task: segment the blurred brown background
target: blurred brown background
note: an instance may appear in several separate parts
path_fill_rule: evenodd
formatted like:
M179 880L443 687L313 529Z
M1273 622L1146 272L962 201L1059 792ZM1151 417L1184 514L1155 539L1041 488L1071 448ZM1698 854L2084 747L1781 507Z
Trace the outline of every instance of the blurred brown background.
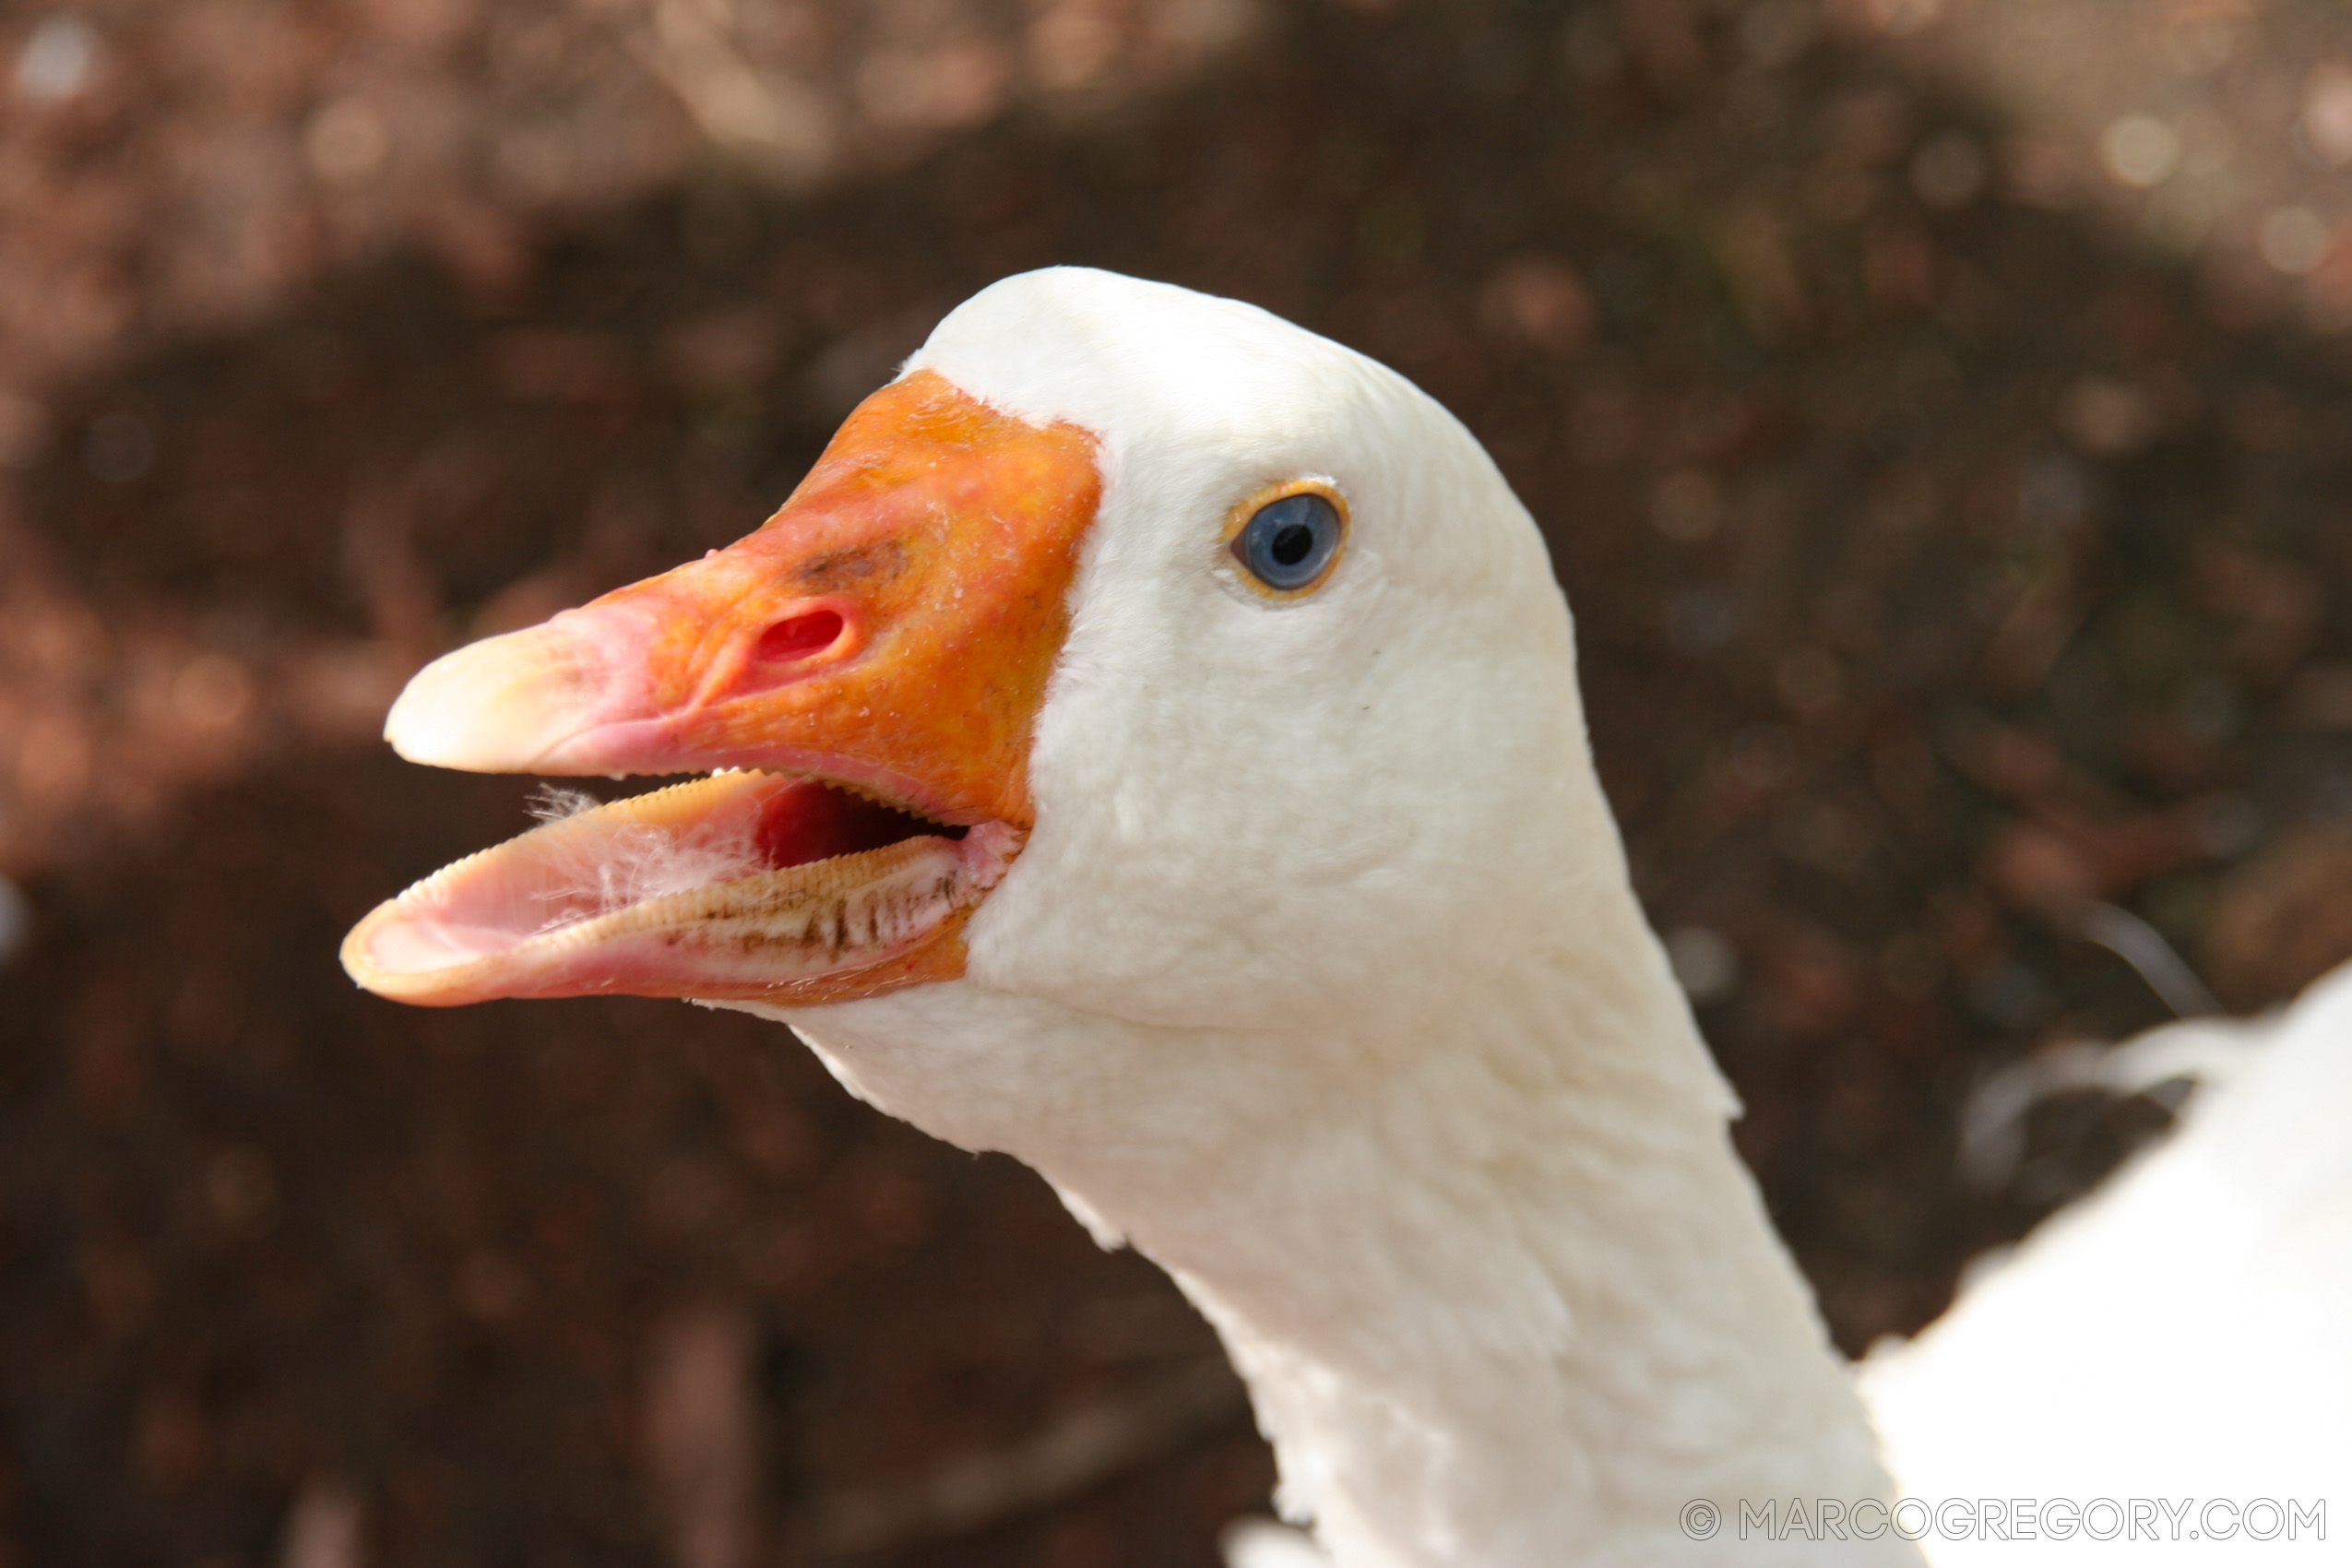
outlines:
M2158 1022L2204 983L2237 1009L2275 1003L2352 947L2352 18L2313 0L99 0L0 20L0 1565L1210 1564L1218 1524L1262 1503L1271 1467L1209 1336L1147 1265L1098 1253L1026 1171L942 1148L850 1103L779 1029L667 1004L617 1001L408 1013L354 992L333 958L345 926L416 875L519 827L528 784L405 767L374 739L385 703L422 659L740 536L780 500L839 417L961 296L1012 269L1087 261L1251 299L1399 366L1467 418L1545 526L1579 617L1599 757L1653 910L1749 1112L1739 1135L1847 1348L1931 1318L1968 1255L2013 1236L2164 1123L2162 1105L2062 1093L1964 1159L1960 1129L1991 1075Z

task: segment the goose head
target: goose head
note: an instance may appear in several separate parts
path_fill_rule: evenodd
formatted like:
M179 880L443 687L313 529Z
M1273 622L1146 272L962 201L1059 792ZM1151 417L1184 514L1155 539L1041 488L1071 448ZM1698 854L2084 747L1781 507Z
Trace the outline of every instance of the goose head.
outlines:
M386 736L410 760L475 770L712 776L554 822L439 873L370 915L343 949L360 984L409 1003L628 992L750 1006L794 1021L861 1093L953 1141L1040 1158L1072 1143L1162 1138L1187 1118L1136 1087L1170 1033L1225 1040L1261 1108L1305 1101L1422 1039L1432 1016L1531 944L1554 939L1581 880L1623 878L1586 751L1567 613L1537 529L1478 442L1437 403L1388 368L1253 307L1097 271L1059 267L1004 279L949 314L894 381L853 412L802 487L766 525L735 545L528 629L465 647L421 671L391 712ZM1196 1106L1238 1096L1229 1090L1187 1085Z
M1028 1162L1105 1242L1125 1238L1170 1270L1221 1332L1278 1452L1286 1509L1313 1518L1339 1564L1509 1564L1687 1560L1676 1510L1692 1496L1874 1496L1884 1487L1853 1394L1725 1135L1730 1103L1641 915L1586 749L1568 616L1538 531L1479 444L1434 401L1386 368L1250 306L1089 270L1054 269L1004 279L954 311L892 383L859 409L778 514L739 544L529 629L460 649L421 672L389 716L388 738L414 761L514 772L710 775L557 820L429 877L355 928L344 961L363 986L420 1004L612 992L692 998L787 1020L854 1093L948 1141ZM1856 1560L1910 1561L1903 1542Z

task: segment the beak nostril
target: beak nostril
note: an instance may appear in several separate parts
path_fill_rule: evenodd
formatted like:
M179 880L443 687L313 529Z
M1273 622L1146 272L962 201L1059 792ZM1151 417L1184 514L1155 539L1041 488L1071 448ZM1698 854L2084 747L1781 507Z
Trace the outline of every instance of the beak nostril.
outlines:
M769 626L761 636L752 656L755 663L771 664L799 661L828 648L839 640L846 627L842 614L831 610L816 610L795 615Z
M762 630L746 649L739 642L710 668L703 698L708 700L745 696L799 681L832 665L857 650L859 626L854 607L833 602L804 600Z

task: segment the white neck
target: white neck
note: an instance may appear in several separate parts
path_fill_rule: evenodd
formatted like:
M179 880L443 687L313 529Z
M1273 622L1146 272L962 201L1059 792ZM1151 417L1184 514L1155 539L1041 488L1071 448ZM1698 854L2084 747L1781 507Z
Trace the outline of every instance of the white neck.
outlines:
M1630 899L1577 923L1575 961L1546 955L1490 983L1409 1067L1330 1105L1327 1118L1259 1145L1265 1164L1184 1217L1156 1215L1134 1230L1220 1329L1281 1457L1285 1511L1317 1517L1325 1541L1347 1568L1598 1564L1705 1560L1682 1526L1685 1504L1711 1498L1727 1515L1716 1550L1743 1563L1773 1561L1771 1542L1736 1542L1740 1500L1890 1497L1858 1398L1725 1131L1729 1099ZM1908 1548L1889 1538L1852 1561L1915 1562ZM1798 1538L1776 1549L1806 1562L1829 1561L1820 1542Z
M1094 1016L1069 1021L1087 1041L1074 1050L1044 1039L1034 1019L976 1049L972 1067L932 1054L919 1083L814 1016L823 1052L850 1087L894 1109L932 1096L924 1123L967 1145L1007 1147L1040 1170L1101 1235L1123 1235L1167 1268L1221 1332L1279 1455L1284 1512L1313 1519L1341 1568L1538 1568L1693 1562L1917 1563L1906 1542L1738 1539L1740 1501L1890 1498L1858 1396L1726 1134L1732 1104L1620 872L1574 887L1555 925L1561 944L1486 978L1436 1016L1349 1029L1347 1040L1153 1029ZM994 1128L973 1087L1023 1049L1056 1053L1070 1116L1089 1136L1035 1134L1064 1112L1026 1098ZM1721 1533L1704 1548L1683 1530L1683 1508L1697 1498L1723 1510ZM1103 1136L1104 1107L1143 1106L1137 1124ZM968 1019L978 997L943 998Z

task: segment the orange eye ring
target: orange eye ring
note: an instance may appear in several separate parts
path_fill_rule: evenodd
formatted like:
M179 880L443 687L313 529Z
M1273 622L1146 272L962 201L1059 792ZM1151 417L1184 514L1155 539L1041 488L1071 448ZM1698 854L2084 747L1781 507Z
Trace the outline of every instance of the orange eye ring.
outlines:
M1314 593L1329 578L1346 551L1351 523L1348 502L1336 485L1324 478L1301 477L1265 486L1236 504L1227 514L1222 537L1225 556L1238 569L1234 575L1258 596L1277 602L1295 601Z

